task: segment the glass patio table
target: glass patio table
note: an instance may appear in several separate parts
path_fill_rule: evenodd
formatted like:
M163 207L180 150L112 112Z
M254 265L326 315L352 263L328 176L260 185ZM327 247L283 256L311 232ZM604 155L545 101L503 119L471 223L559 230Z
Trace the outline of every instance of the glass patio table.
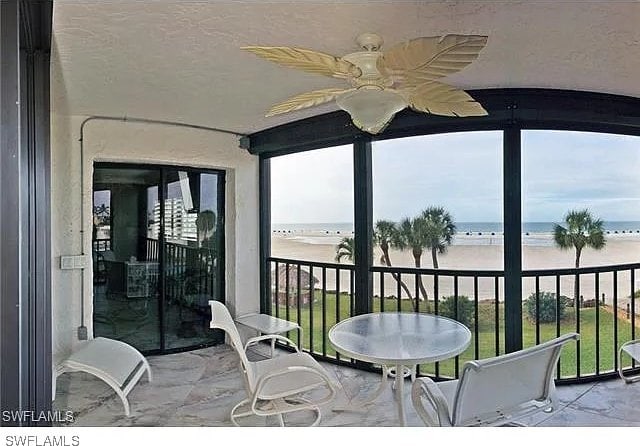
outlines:
M329 330L328 337L337 352L357 360L382 365L382 380L379 388L371 399L360 404L372 403L381 393L387 380L386 376L390 366L396 367L395 380L395 394L401 426L406 426L404 407L404 375L401 371L406 367L411 368L419 364L435 362L454 357L466 350L471 340L471 333L465 325L448 318L431 314L386 312L360 315L341 321Z

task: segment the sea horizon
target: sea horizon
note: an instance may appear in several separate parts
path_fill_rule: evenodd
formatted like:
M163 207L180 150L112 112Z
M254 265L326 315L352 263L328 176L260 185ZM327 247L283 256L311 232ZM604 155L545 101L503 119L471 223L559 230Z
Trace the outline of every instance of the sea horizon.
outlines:
M337 245L342 238L353 236L353 223L344 222L340 223L290 223L272 224L271 232L273 236L284 236L308 244L328 244ZM452 242L453 245L502 245L504 240L503 224L498 222L457 222L456 226L457 230ZM553 246L553 228L556 223L552 222L524 222L522 232L522 245L537 246ZM640 237L640 221L611 221L603 223L607 237L618 238Z
M272 223L271 228L273 232L291 231L292 232L315 232L328 231L332 233L352 232L354 227L353 222L317 222L313 223ZM488 235L501 235L503 228L503 222L478 221L466 222L455 222L457 235L471 234ZM640 233L640 221L619 221L604 221L604 229L610 233ZM534 234L547 233L553 232L554 225L559 223L547 221L532 221L523 223L521 232Z

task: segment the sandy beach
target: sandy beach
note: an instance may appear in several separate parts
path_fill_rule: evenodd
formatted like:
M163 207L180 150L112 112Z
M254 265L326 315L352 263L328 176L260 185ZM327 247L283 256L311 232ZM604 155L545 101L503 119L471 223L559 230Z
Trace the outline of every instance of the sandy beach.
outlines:
M496 235L463 235L458 237L446 253L438 256L440 269L473 270L503 270L502 236ZM272 237L272 257L334 263L336 247L341 238L350 234L321 233L317 232L311 233L284 234L275 232ZM523 270L538 269L572 268L574 264L574 250L564 251L554 247L550 234L538 234L527 236L523 235ZM610 234L605 248L599 251L586 248L581 255L581 266L602 266L640 262L640 234ZM605 294L607 303L612 303L614 274L609 272L599 274L599 295ZM496 299L495 282L493 278L480 278L478 282L478 294L480 299ZM414 261L410 251L391 250L390 255L394 267L414 267ZM618 298L622 299L631 294L631 279L629 271L622 271L617 274ZM595 298L595 274L581 277L580 292L586 300ZM454 283L452 277L441 277L438 284L440 297L453 294ZM459 295L474 296L473 278L460 278L458 284ZM384 276L384 296L397 296L397 282L388 274ZM561 277L561 295L573 296L574 276ZM540 290L555 291L555 277L540 278ZM525 278L523 282L523 299L536 289L534 278ZM340 290L346 292L350 290L349 271L341 271ZM327 289L335 289L335 271L327 271ZM431 299L434 287L432 277L425 277L423 280ZM431 253L425 252L422 257L422 267L431 269ZM408 275L402 279L411 291L415 290L414 276ZM378 273L374 277L374 293L380 295L380 277ZM374 264L380 265L381 250L377 246L374 250ZM503 301L503 280L499 279L498 298ZM640 269L635 274L635 290L640 289ZM314 276L322 281L322 271L314 271ZM623 305L626 299L620 301Z

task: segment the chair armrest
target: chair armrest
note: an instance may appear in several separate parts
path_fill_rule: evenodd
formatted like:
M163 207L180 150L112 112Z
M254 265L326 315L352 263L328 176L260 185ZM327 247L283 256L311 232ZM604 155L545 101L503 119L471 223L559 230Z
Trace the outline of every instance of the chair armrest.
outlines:
M250 338L247 342L245 346L245 352L249 346L262 341L267 340L279 340L293 346L296 352L299 352L298 346L294 342L287 338L283 336L275 334L269 334L271 335L266 335Z
M313 367L305 366L299 365L301 366L290 366L275 370L260 377L256 385L256 390L252 398L251 405L253 411L257 411L256 405L261 396L263 387L272 379L286 375L293 375L301 373L310 373L319 376L324 382L329 390L328 394L323 398L313 403L316 405L321 405L333 399L336 393L336 387L324 370L320 370ZM297 390L292 386L291 391ZM294 382L292 378L291 382Z
M440 389L434 381L427 377L416 379L413 385L411 394L414 407L424 423L428 426L451 426L450 410L446 398ZM423 404L423 399L425 399L436 413L437 419L432 416L426 409Z
M621 349L627 346L635 344L640 343L640 339L636 339L625 342L620 347L620 349Z

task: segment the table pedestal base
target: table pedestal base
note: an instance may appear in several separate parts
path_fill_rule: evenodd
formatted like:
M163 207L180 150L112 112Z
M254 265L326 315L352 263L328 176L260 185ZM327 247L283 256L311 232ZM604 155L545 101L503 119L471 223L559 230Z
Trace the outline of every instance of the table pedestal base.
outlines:
M381 381L372 395L363 400L357 401L350 399L348 405L344 407L334 407L333 411L361 411L367 406L375 402L380 396L389 382L388 376L391 376L391 370L403 370L404 373L399 374L393 373L394 379L391 383L391 387L395 392L395 398L398 408L399 419L402 426L406 426L406 418L404 408L404 381L406 377L411 375L413 381L415 378L415 366L411 368L401 365L397 365L390 367L386 365L382 365Z
M404 407L404 389L405 373L396 373L395 380L395 397L397 404L400 423L401 426L406 426L406 419ZM398 363L395 367L396 371L400 370L404 371L404 366ZM414 376L413 373L410 373L413 380Z

